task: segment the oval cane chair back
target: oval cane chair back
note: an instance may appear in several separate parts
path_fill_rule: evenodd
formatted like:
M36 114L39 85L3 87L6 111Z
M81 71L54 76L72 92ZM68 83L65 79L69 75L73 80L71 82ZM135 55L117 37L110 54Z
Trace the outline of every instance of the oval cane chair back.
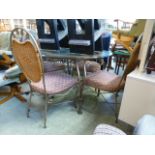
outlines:
M22 28L17 28L12 31L10 39L11 43L10 42L11 46L12 52L17 63L23 72L26 77L29 81L37 82L41 80L43 74L42 59L40 53L39 48L35 40L31 34L26 30Z

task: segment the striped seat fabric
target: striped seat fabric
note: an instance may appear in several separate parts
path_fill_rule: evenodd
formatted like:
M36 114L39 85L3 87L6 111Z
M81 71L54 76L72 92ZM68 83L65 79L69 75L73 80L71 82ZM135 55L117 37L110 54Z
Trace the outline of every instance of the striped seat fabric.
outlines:
M126 135L126 133L116 127L112 126L113 125L103 124L99 124L94 131L94 133L92 134L97 135Z

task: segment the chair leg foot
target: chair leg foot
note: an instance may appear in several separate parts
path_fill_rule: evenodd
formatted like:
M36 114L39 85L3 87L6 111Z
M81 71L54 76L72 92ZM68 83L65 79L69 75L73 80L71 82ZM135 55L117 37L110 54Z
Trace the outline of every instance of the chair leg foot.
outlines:
M48 101L48 96L49 95L45 94L45 98L46 102L45 100L44 111L44 128L47 128L46 124L47 122L47 115Z
M82 108L80 107L77 112L78 114L82 114Z
M27 108L27 118L31 117L30 116L30 109L32 97L32 92L31 90L29 100Z
M99 97L100 93L100 89L98 89L97 93L97 97Z
M42 128L47 128L46 123L44 123L44 127Z
M115 121L115 123L119 124L118 123L118 118L116 118Z
M30 116L30 109L27 109L27 118L31 117Z
M77 104L75 103L73 103L74 108L77 108Z
M77 109L78 108L77 112L79 113L77 114L82 114L82 111L83 99L78 100L80 101L80 105L79 103L78 105Z
M120 95L118 93L120 92L116 92L115 95L115 123L118 123L118 114L119 114L117 105L118 105L117 101L117 97Z

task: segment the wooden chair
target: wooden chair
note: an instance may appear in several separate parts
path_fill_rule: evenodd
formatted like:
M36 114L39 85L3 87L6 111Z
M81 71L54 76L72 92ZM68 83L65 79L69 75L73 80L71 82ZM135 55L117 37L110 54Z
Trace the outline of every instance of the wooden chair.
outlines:
M17 28L12 31L11 36L11 46L12 52L17 63L26 77L28 81L31 90L30 95L30 100L28 103L27 117L29 117L30 108L31 104L31 100L33 92L37 92L43 94L45 99L44 108L44 128L46 128L47 114L47 108L49 99L49 95L54 95L60 93L62 93L66 91L74 86L78 86L78 80L65 73L57 71L53 72L44 72L44 66L43 68L44 63L43 63L41 55L40 50L36 41L32 35L26 30L21 28ZM14 34L18 32L19 30L26 34L27 35L29 39L23 40L18 40L18 38L14 38Z
M112 48L114 52L115 45L116 46L118 44L120 44L121 45L131 53L133 52L133 49L131 45L134 41L135 42L136 39L143 33L146 21L145 19L138 19L134 22L136 23L129 23L133 25L132 26L130 30L128 31L123 31L119 30L119 28L118 23L123 21L119 20L116 20L117 24L117 31L113 31L113 36L116 40L116 41ZM125 23L124 20L123 22ZM128 23L130 22L125 22Z
M128 46L128 49L126 49L123 45L119 44L118 43L115 47L115 49L113 49L113 57L115 57L115 62L116 60L115 65L115 73L118 74L119 74L119 70L121 66L124 71L125 66L126 66L128 61L130 57L130 56L134 50L134 48L136 44L137 41L138 43L140 38L141 40L141 38L143 34L144 33L140 34L136 41L134 41L131 43L132 44Z
M10 69L5 70L1 70L0 73L0 86L1 88L6 86L9 87L9 91L7 90L8 91L1 89L0 93L0 97L2 97L1 101L0 99L0 104L2 104L6 102L10 99L14 97L15 97L21 101L22 102L26 102L26 100L22 95L20 84L24 83L25 81L26 83L26 79L25 78L19 69L17 65L14 66L9 68Z
M140 45L141 39L135 46L135 47L131 56L128 62L128 64L125 70L123 75L121 76L117 75L114 73L109 72L105 71L100 71L95 73L91 75L86 77L83 82L83 86L86 85L92 87L99 90L97 96L99 96L100 92L100 90L106 91L108 92L115 93L115 109L116 123L118 118L117 119L118 114L117 109L117 96L119 91L124 87L126 78L129 73L134 70L137 65L138 60L138 56L140 47ZM79 111L81 111L82 106L82 102L80 108L79 106ZM80 89L83 90L83 88Z

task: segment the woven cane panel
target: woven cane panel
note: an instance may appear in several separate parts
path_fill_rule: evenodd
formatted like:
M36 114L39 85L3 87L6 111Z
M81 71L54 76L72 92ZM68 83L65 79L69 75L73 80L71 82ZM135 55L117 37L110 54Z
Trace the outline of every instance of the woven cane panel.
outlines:
M15 58L18 64L19 65L23 72L30 81L37 82L41 80L42 70L41 63L40 61L38 52L35 49L30 41L26 41L25 43L16 42L18 41L14 40L12 42L12 51Z

